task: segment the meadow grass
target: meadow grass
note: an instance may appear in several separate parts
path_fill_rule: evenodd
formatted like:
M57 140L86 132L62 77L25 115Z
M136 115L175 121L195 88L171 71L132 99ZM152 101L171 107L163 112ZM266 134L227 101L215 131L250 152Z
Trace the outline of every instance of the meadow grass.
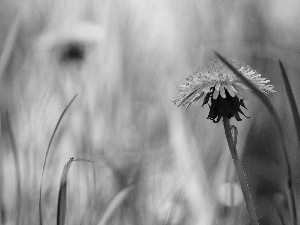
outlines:
M262 104L253 97L249 106L250 117L235 125L239 132L238 140L234 140L247 180L260 225L267 224L297 224L299 176L296 172L298 168L299 142L294 144L294 124L299 136L298 87L297 78L299 57L295 43L289 44L291 39L273 35L278 28L283 36L286 26L281 25L282 13L277 18L276 23L271 19L279 5L234 1L230 4L210 1L194 1L184 2L167 0L139 1L62 1L56 0L45 5L35 0L27 0L28 6L22 10L16 5L4 0L0 17L8 27L1 34L0 83L1 129L0 176L0 224L72 224L173 225L177 224L214 225L248 224L249 219L239 184L228 149L223 126L206 121L207 109L197 106L185 111L175 107L171 102L176 92L176 84L203 63L214 58L213 49L235 58L247 61L273 81L277 92L272 105L269 100L258 96ZM289 115L290 108L284 104L286 90L293 114ZM274 63L274 58L285 58L286 65L281 64ZM284 79L285 88L281 85L280 69ZM18 8L11 16L9 9ZM75 49L80 57L70 53ZM284 3L281 8L290 6Z
M272 117L276 126L277 130L279 134L279 138L282 150L284 154L287 171L287 179L286 183L288 190L288 194L290 195L289 202L289 208L291 215L292 220L294 225L298 224L297 219L296 201L294 191L293 177L292 173L292 169L287 148L285 146L285 139L280 121L279 116L267 97L261 93L258 89L240 73L223 57L217 53L216 54L217 56L242 80L249 87L253 90L255 94L264 104L268 110L269 113ZM288 98L291 105L292 105L295 122L296 127L297 125L297 116L294 115L298 114L299 116L299 112L295 110L297 109L294 99L284 68L281 63L279 63L283 77L285 82L285 86L288 93ZM256 221L255 216L256 218L255 214L249 212L250 217L254 217L253 220ZM246 198L245 196L245 201L247 201Z

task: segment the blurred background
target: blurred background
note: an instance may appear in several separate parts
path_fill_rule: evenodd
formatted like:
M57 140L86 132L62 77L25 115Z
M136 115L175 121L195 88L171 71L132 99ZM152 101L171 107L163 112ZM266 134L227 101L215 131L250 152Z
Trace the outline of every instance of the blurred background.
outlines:
M214 50L229 58L243 61L271 81L278 93L271 100L280 115L295 182L296 202L299 206L299 146L278 63L280 58L288 73L296 99L299 104L300 70L300 2L296 0L269 0L265 1L237 0L192 0L188 1L166 0L55 0L51 1L29 0L1 0L0 15L0 97L1 119L0 182L0 224L37 224L39 219L38 208L39 193L43 164L50 139L60 115L74 95L79 94L64 116L51 146L46 164L42 190L42 207L44 224L55 224L60 177L64 166L71 157L83 157L95 161L95 165L79 162L73 162L68 176L67 213L66 224L100 224L101 219L113 198L122 190L130 186L134 188L106 224L192 224L203 225L248 224L248 217L225 137L222 124L215 124L207 120L208 108L198 105L186 111L173 105L172 100L177 94L176 86L181 83L200 66L215 59ZM261 224L290 224L286 190L286 167L277 132L266 109L251 93L245 114L252 117L235 124L239 131L237 148L242 158L259 219Z

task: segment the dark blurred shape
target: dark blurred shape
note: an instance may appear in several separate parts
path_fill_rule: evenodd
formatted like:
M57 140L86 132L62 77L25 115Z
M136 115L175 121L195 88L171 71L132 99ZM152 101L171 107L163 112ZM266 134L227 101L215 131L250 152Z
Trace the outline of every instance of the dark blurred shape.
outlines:
M60 55L60 59L59 59L61 63L79 63L83 61L84 61L86 53L85 45L81 43L77 42L73 42L66 44L63 48Z
M288 207L285 190L287 177L285 169L285 164L283 160L282 152L279 148L278 139L275 128L272 121L266 113L259 113L256 117L257 118L253 123L247 138L245 152L243 158L243 162L250 188L252 191L254 200L260 221L260 224L281 224L281 217L288 221L289 217L288 212Z

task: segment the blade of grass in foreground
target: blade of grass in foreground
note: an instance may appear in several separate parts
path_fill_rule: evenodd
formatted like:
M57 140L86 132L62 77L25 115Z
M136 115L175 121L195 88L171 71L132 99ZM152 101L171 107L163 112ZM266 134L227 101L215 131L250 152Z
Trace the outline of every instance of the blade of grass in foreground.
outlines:
M289 202L293 221L293 225L297 225L297 217L296 210L295 197L293 187L293 181L291 165L289 159L287 151L285 144L282 126L281 125L278 113L277 113L267 97L259 90L246 78L228 61L222 56L216 52L215 53L217 56L229 69L233 71L235 75L241 79L253 92L263 103L266 107L267 109L274 121L279 134L279 142L281 146L280 146L283 151L284 156L287 168L287 173L288 177L287 180L287 184L290 196L290 200Z
M65 108L60 116L58 121L56 125L53 133L49 142L45 157L42 171L42 175L41 179L39 195L39 224L41 225L43 224L42 217L42 209L41 205L42 187L44 173L46 164L49 151L53 140L59 125L63 117L73 102L77 96L77 94L76 94Z
M77 161L93 163L95 162L84 158L74 158L72 157L67 163L64 167L61 178L60 183L59 195L58 199L57 214L57 225L64 225L65 223L66 214L66 210L67 188L67 178L70 167L72 163L72 162Z
M98 225L106 225L108 221L116 210L123 202L126 198L130 192L131 191L133 190L133 186L128 186L130 187L125 188L121 191L113 198L104 214L101 219Z
M299 142L298 143L300 142L300 120L298 108L296 103L295 98L292 91L288 77L285 69L280 59L279 62L279 63L283 79L285 86L286 91L290 104L292 112L294 119L297 132Z
M253 202L253 200L249 187L243 167L237 151L236 148L238 131L236 127L232 125L230 125L229 119L225 116L223 116L223 121L225 133L228 144L231 154L232 158L240 184L247 209L249 215L250 223L252 225L259 225L258 220L258 218L255 210L255 206Z
M16 220L17 220L16 224L19 224L20 222L20 215L21 197L21 171L19 161L19 155L18 150L16 144L15 137L12 129L10 116L8 112L6 110L6 124L8 132L9 138L10 138L11 146L13 154L16 172L17 193L16 200Z

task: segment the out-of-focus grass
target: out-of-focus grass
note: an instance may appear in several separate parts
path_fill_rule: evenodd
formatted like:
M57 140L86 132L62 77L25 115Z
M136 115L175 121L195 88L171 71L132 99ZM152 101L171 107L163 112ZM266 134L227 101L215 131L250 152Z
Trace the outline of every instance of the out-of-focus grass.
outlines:
M5 116L6 122L6 128L8 132L9 137L12 151L14 160L14 166L16 170L16 194L15 213L16 223L19 224L20 222L20 207L22 199L21 196L21 177L20 173L21 173L20 169L20 165L19 163L20 161L19 156L19 152L17 147L16 144L14 133L12 129L11 124L10 116L8 112L6 112L6 118Z
M288 26L288 18L275 16L279 5L283 4L284 8L296 8L279 0L261 3L249 1L218 2L214 1L191 1L185 2L169 0L137 1L66 1L56 0L51 2L28 0L18 35L0 85L2 119L6 108L11 114L11 120L19 153L22 183L20 213L22 224L36 224L38 220L38 194L45 152L59 115L76 92L80 94L56 135L45 171L43 189L44 224L51 224L56 216L60 177L64 164L71 156L89 158L96 162L95 168L79 164L69 171L68 179L67 224L94 224L100 222L112 199L121 191L134 184L134 189L109 220L108 224L163 224L171 209L176 209L171 224L233 224L246 224L247 219L244 205L226 206L218 199L217 191L224 183L236 181L235 175L225 176L228 172L229 154L226 148L223 130L205 120L206 110L199 107L185 114L172 105L176 85L203 62L213 57L212 49L248 63L274 81L278 93L283 93L278 70L277 58L289 59L285 67L289 70L294 91L300 84L296 78L299 45L295 44L300 33L297 29L296 22ZM260 195L266 183L263 177L272 163L259 164L263 169L254 173L250 166L259 152L261 161L282 164L279 151L271 148L266 137L262 140L258 136L250 145L247 141L265 127L264 114L258 102L250 101L253 105L249 120L237 125L241 135L237 149L245 149L244 160L249 163L246 168L251 177L250 186L254 191L263 221L281 224L264 206L272 204L282 187L280 173L269 176L272 190L264 190L265 195ZM2 196L0 204L2 224L12 224L16 222L14 215L15 209L13 203L16 198L15 168L7 140L7 130L2 126L1 172L3 176L0 183ZM3 1L0 16L0 40L2 53L5 45L3 41L7 36L18 7L17 1ZM290 138L293 133L282 95L278 95L274 101L284 125L284 133ZM81 47L83 57L71 57L60 62L62 52L67 55L69 44ZM293 169L297 172L297 152L291 152ZM250 149L257 140L264 142L264 148L256 145L256 152ZM295 184L299 187L299 176L295 174ZM293 141L288 141L288 149L293 149ZM276 136L270 129L269 138ZM94 27L95 32L86 32ZM277 46L287 46L284 50ZM136 181L131 180L138 174Z
M67 183L68 173L72 162L76 161L81 162L85 162L94 163L93 161L83 158L71 158L65 165L61 176L60 185L58 197L57 212L57 225L64 225L65 223L67 211L67 204L66 206L67 198Z
M296 103L296 101L292 90L291 87L288 76L284 67L281 61L279 59L279 63L283 79L285 86L285 87L290 104L293 115L294 120L297 133L298 137L299 142L300 140L300 117L298 107Z
M42 193L43 177L49 153L51 145L53 141L55 135L62 119L69 108L77 96L77 93L71 100L67 106L66 106L62 112L54 129L53 133L51 137L47 148L45 157L42 170L42 174L40 186L39 199L39 220L41 225L43 224L42 201ZM70 166L64 167L65 169L63 170L66 170L64 177L67 177L68 171ZM71 163L73 160L69 163L71 164ZM67 165L69 165L68 163ZM61 182L62 184L62 181ZM60 188L61 190L61 187Z
M240 73L230 64L228 60L227 60L222 56L216 53L219 59L229 67L234 73L238 77L245 83L264 104L264 105L268 110L269 114L271 115L278 132L278 137L281 149L282 149L284 156L287 169L287 179L286 183L288 190L289 198L289 208L293 224L297 224L297 215L294 190L294 186L292 170L287 147L286 149L285 139L279 116L267 97L260 92L258 88L257 88ZM282 73L285 81L285 85L287 89L288 95L290 102L294 102L293 107L296 108L294 99L289 85L285 71L281 63L280 64ZM294 109L293 112L294 114L298 114L298 111Z

